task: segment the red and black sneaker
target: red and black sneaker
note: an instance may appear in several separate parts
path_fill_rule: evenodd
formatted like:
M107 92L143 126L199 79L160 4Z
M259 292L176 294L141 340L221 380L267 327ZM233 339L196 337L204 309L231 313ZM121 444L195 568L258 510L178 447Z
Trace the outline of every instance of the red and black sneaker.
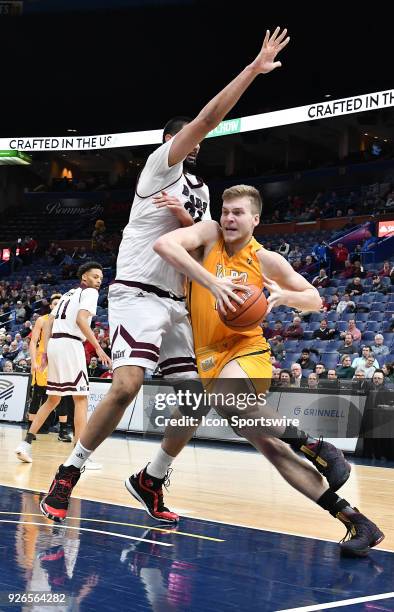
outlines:
M62 522L66 518L71 494L74 487L77 483L81 474L81 470L71 465L67 467L60 465L47 495L41 500L40 507L41 512L47 517L56 522Z
M335 492L348 480L351 470L351 466L346 460L342 451L330 443L324 441L321 437L319 440L311 444L301 446L300 450L308 460L310 460L317 469L326 479L331 490Z
M382 542L385 536L381 530L369 519L364 515L359 512L357 508L353 508L351 512L340 512L335 516L347 527L347 532L341 543L341 554L345 556L358 557L362 557L367 555L371 548Z
M150 476L147 472L147 467L135 474L125 481L125 485L127 489L144 507L149 516L158 521L168 523L177 523L179 520L179 516L164 506L162 485L168 488L170 482L169 477L172 470L170 469L164 478L160 479Z

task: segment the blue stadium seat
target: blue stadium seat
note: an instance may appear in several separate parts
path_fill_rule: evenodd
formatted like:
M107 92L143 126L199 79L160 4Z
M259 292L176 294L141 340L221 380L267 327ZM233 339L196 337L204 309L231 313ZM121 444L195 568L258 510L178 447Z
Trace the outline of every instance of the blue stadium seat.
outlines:
M339 361L339 357L338 353L322 353L321 356L321 360L325 365L327 370L328 369L332 369L336 367Z
M370 314L368 313L356 313L356 317L355 315L356 320L356 324L360 321L368 321L370 317Z
M385 309L385 303L381 301L373 301L371 305L371 309L375 311L384 311Z
M371 311L367 316L371 319L369 320L374 320L380 322L386 319L386 314L383 312Z
M366 330L368 331L372 331L376 332L380 331L381 327L381 323L380 322L372 321L368 321L366 325Z

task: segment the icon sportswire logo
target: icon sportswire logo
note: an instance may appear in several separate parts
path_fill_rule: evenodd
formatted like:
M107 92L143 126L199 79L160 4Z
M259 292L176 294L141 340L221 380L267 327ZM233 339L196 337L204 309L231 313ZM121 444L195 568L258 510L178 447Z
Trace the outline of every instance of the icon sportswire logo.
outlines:
M14 384L8 380L4 380L3 378L0 378L0 403L4 402L12 396L14 389Z

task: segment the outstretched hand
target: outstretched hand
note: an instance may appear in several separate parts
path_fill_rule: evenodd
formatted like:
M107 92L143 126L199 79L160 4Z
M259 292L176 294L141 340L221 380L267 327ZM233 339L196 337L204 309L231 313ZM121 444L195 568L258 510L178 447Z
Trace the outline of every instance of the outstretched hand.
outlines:
M280 32L280 27L277 27L272 35L271 35L269 30L267 30L261 51L251 65L254 70L260 74L266 74L281 66L282 65L280 61L274 61L279 52L287 45L290 40L290 37L286 37L287 29Z

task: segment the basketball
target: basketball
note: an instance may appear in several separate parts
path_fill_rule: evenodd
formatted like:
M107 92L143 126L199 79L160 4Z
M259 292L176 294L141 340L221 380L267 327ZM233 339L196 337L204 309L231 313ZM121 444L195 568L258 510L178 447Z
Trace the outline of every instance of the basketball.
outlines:
M267 310L268 306L267 300L262 289L254 285L247 285L248 289L248 293L243 304L239 304L231 300L232 305L236 308L236 312L227 311L225 315L219 310L219 316L223 323L228 327L236 331L248 331L254 329L263 319ZM245 292L238 290L233 291L237 294L245 296Z

